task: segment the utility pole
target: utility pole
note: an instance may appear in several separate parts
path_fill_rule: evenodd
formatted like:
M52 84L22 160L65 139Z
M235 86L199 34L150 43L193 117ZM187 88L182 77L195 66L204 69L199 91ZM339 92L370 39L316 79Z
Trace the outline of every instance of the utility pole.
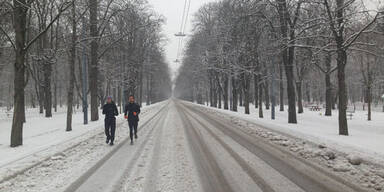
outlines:
M87 92L88 86L87 71L88 73L87 64L87 58L86 51L85 40L83 44L82 43L83 48L82 63L82 88L83 100L82 98L83 105L84 121L84 125L88 124L88 109ZM84 40L86 37L86 22L84 18L82 20L83 24L82 37Z

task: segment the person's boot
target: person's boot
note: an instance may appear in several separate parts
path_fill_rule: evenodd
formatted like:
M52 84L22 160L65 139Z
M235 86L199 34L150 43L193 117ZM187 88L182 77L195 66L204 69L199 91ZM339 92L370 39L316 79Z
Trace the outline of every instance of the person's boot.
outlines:
M130 143L132 146L134 143L132 139Z
M112 140L110 143L110 146L113 146L114 144L114 142Z
M138 137L136 133L135 135L135 139L138 139Z
M110 140L108 137L106 140L106 144L108 144Z

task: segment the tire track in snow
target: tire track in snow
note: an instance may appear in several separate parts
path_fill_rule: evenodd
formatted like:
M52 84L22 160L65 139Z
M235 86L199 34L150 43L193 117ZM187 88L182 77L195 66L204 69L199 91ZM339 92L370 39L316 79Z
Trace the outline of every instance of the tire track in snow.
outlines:
M180 115L182 120L184 124L184 129L186 130L188 142L195 161L195 164L201 177L201 181L204 191L211 192L232 192L234 191L223 174L216 160L209 149L199 133L193 126L190 121L185 112L181 110L177 107L176 109Z
M82 191L80 188L87 182L88 182L89 178L94 175L97 171L109 161L123 146L128 144L129 137L128 137L120 143L110 152L99 161L86 172L70 185L64 192L69 192L78 191L76 190ZM143 131L153 123L156 123L159 119L159 118L166 107L166 103L162 108L151 117L139 128L140 132ZM146 141L144 141L144 142L138 150L142 151L146 143ZM153 132L154 126L150 126L152 127L148 132L147 134L149 135ZM100 183L95 183L95 185L103 185ZM116 187L118 186L114 186L112 187Z
M151 192L156 191L157 184L156 182L158 175L159 165L159 161L162 149L162 144L161 140L163 139L163 130L165 125L165 121L167 118L169 114L167 109L165 117L161 119L161 121L159 124L160 127L156 136L155 146L153 150L153 154L150 162L150 166L149 170L150 170L147 174L147 176L143 191L146 192Z
M347 191L351 192L356 191L365 191L353 184L347 182L338 177L316 167L312 167L310 163L301 161L290 154L262 140L250 136L245 132L240 129L234 129L235 125L230 126L214 117L213 115L207 114L201 115L201 111L190 106L182 104L184 106L189 110L193 112L202 119L206 120L216 128L255 155L264 161L287 178L306 191L317 192L332 192Z
M211 135L235 160L240 165L244 172L246 172L252 179L261 189L264 192L275 192L271 186L255 171L254 170L241 156L237 153L227 144L222 140L214 133L202 122L191 114L190 112L186 111L187 114L193 119Z
M133 152L134 156L127 162L128 166L126 167L124 171L124 175L121 176L120 180L117 185L114 186L112 191L116 192L127 191L127 186L125 185L129 182L128 181L132 176L133 171L135 167L138 167L137 163L139 158L140 158L148 145L149 140L150 142L149 136L153 136L153 132L157 130L157 131L161 131L162 130L158 130L159 126L161 126L160 129L162 129L163 122L165 121L165 117L167 114L168 108L166 105L164 108L156 121L153 121L154 126L152 126L146 135L141 136L142 139L143 137L144 142L140 144L139 143L139 148L138 148Z

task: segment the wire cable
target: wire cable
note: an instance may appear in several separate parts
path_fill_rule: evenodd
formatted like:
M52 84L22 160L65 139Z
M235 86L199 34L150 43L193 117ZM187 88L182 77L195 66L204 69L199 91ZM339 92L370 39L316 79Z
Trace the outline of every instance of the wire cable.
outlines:
M187 26L189 15L190 8L191 4L191 0L185 0L184 3L184 5L182 19L180 27L180 31L179 34L184 35L187 28ZM178 48L177 52L176 61L180 58L182 50L184 37L182 36L180 36L178 44Z

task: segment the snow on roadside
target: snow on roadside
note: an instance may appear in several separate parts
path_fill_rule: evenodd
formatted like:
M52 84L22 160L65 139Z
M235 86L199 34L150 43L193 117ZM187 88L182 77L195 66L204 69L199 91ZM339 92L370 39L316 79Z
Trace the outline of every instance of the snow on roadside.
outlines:
M100 134L92 138L84 141L75 147L52 156L51 157L23 173L17 175L13 178L0 183L0 191L8 191L17 192L30 191L38 192L47 191L45 192L54 191L59 191L69 184L75 179L85 172L103 156L109 152L112 148L104 143L104 136ZM118 135L116 139L121 140L121 136L125 136L127 135L126 131L117 131Z
M348 121L350 136L342 136L338 135L338 118L337 111L333 111L333 117L325 117L322 112L313 112L306 109L305 110L304 114L297 114L298 124L288 124L287 116L288 117L287 111L281 113L276 107L276 120L271 120L270 110L264 110L264 118L258 118L258 110L254 106L250 106L251 114L249 115L244 114L244 108L239 106L238 111L240 112L235 112L199 105L199 106L232 116L249 122L268 129L316 143L324 143L328 146L348 154L357 154L364 157L368 160L378 164L384 164L384 113L380 112L373 112L372 115L373 121L366 121L366 111L358 111L354 114L353 119Z
M12 122L11 120L5 121L0 121L0 156L2 157L0 160L0 167L4 167L8 164L21 159L26 156L33 154L54 146L58 144L72 139L81 136L86 133L94 131L96 127L102 126L103 121L91 122L85 126L83 125L82 114L78 113L74 114L73 119L73 131L69 132L65 131L66 116L65 112L60 114L56 114L51 118L46 118L42 116L30 118L27 118L27 121L24 126L23 131L23 146L13 148L9 147Z
M352 130L352 136L356 142L360 142L363 146L365 142L373 144L377 143L376 151L371 149L367 154L363 153L358 147L357 149L352 145L348 146L348 137L337 136L337 128L334 132L335 136L327 132L334 127L326 127L332 123L332 118L323 117L314 112L306 112L311 119L299 118L303 125L298 125L294 126L290 125L283 126L283 122L288 118L282 116L282 113L278 113L278 118L283 119L279 121L271 121L266 115L265 119L259 120L255 114L249 115L221 110L204 106L197 105L204 112L216 115L229 120L247 133L266 140L277 145L293 154L317 164L331 171L340 176L368 189L378 191L384 191L384 167L381 163L384 159L376 156L373 161L371 155L376 153L379 154L383 153L382 148L379 150L381 143L376 141L371 142L364 137L367 135L360 136L358 128L356 131L356 124L363 124L359 121L350 123ZM380 130L369 134L379 134ZM356 114L358 119L361 114ZM373 129L372 125L367 128ZM381 114L375 114L376 117ZM308 128L311 124L314 126ZM339 137L340 141L335 139ZM268 124L264 122L270 121Z
M12 183L20 177L23 181L34 180L25 176L31 173L35 174L44 170L48 173L52 172L56 166L51 166L51 162L60 162L58 166L63 166L57 170L64 170L69 169L68 171L81 172L87 166L92 165L92 161L96 161L103 156L100 155L111 149L107 146L105 147L104 137L103 119L97 122L93 122L86 126L82 125L82 118L81 114L75 114L74 121L73 132L69 133L65 132L65 119L59 115L50 119L44 119L44 124L41 123L42 119L40 118L29 120L30 124L36 123L36 130L30 133L30 137L26 133L25 145L21 147L13 148L3 145L0 148L1 163L0 166L0 190L10 182ZM117 122L123 123L123 128L117 128L117 142L128 135L126 123L121 116ZM144 107L142 111L142 116L145 117L160 109L164 102L162 102L148 107ZM68 167L64 164L68 162L73 162L77 165L87 162L85 167L85 165L78 167L79 169ZM5 182L1 183L5 178ZM44 131L44 128L49 129ZM72 156L66 153L73 154Z

